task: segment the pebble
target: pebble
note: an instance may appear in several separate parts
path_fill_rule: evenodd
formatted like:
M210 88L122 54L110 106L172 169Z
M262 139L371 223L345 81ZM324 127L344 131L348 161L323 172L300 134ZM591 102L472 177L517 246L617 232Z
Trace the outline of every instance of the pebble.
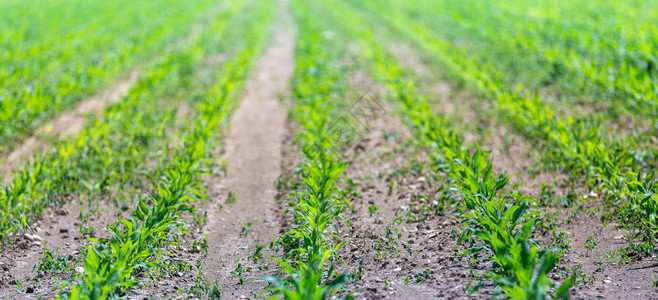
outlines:
M33 235L28 234L30 233L25 233L23 236L23 238L27 240L32 241L34 240L32 236Z
M69 211L65 209L57 209L55 212L56 215L61 215L59 216L68 215L69 213Z
M79 266L77 267L75 267L75 272L79 274L85 274L85 271L83 267Z
M398 272L402 270L401 267L398 267L393 270L396 272Z

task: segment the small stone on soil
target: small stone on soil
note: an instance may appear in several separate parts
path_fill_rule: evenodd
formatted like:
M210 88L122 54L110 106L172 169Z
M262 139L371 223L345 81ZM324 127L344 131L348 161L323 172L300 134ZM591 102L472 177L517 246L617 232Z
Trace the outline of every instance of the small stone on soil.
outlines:
M61 215L59 216L68 215L69 213L69 211L65 209L57 209L55 212L56 215Z

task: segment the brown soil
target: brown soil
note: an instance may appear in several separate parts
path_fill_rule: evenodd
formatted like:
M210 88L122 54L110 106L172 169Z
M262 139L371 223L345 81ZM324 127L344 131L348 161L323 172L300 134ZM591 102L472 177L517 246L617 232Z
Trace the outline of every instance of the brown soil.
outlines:
M595 298L618 299L658 299L658 291L652 287L653 282L658 279L658 268L654 266L657 260L651 257L640 259L636 262L628 264L619 264L619 255L615 252L625 248L631 243L626 237L630 234L615 223L604 225L601 221L601 214L599 210L603 205L596 197L587 197L590 199L582 199L571 207L558 210L552 209L546 209L552 212L556 212L558 219L564 222L560 227L569 235L571 249L563 257L563 265L570 268L581 266L582 275L589 278L583 284L572 288L572 294L575 299L590 299Z
M441 80L424 61L422 56L413 48L400 43L393 43L390 49L402 65L413 72L426 86L421 88L438 98L436 111L456 120L456 128L465 128L467 143L478 141L483 149L492 151L494 172L513 175L510 183L518 185L518 190L526 195L537 197L541 194L541 184L553 185L556 192L553 196L558 199L566 197L569 188L566 175L547 171L534 175L530 172L540 155L533 148L539 149L540 145L532 145L538 142L528 140L510 130L507 125L491 114L487 103ZM582 273L586 276L594 276L596 281L574 287L572 294L576 299L606 298L615 299L651 299L658 298L655 288L651 287L654 280L658 279L658 267L637 269L655 264L655 258L650 258L628 265L618 265L614 259L606 259L608 252L625 248L630 243L624 238L627 234L613 224L604 227L600 220L600 213L593 213L596 204L589 204L586 212L581 212L572 224L568 225L563 224L559 227L568 233L572 248L562 259L566 267L582 266ZM564 209L558 212L559 219L563 220L576 212L576 207L580 204L574 204L573 208ZM585 248L584 243L591 234L598 243L592 251ZM575 186L576 192L581 195L588 194L581 187ZM597 264L601 259L604 271L597 271ZM547 208L543 214L556 211L552 208ZM477 127L468 125L477 123Z
M541 191L540 185L544 183L548 185L555 185L559 196L564 196L568 189L565 185L560 183L568 178L564 175L548 171L543 171L536 174L530 173L540 156L536 151L540 146L537 141L526 139L509 128L509 124L502 122L492 113L492 109L489 103L441 79L441 74L425 62L427 59L416 49L402 41L397 41L390 44L389 50L403 68L414 73L421 90L430 96L430 103L434 103L436 112L445 116L448 120L452 120L457 131L464 135L467 146L472 148L474 143L478 143L483 150L491 151L492 162L494 170L497 174L503 173L511 176L510 185L518 185L518 190L526 195L537 197Z
M93 213L86 220L80 219L91 211L89 205L80 199L75 198L59 208L49 208L40 220L31 225L32 232L11 236L0 254L0 299L36 299L40 297L53 298L59 293L58 289L63 281L68 280L74 276L75 270L71 270L60 273L37 272L37 268L44 256L45 250L51 251L55 257L66 257L72 268L82 266L82 253L88 245L86 237L106 238L109 233L106 226L118 219L127 217L134 204L125 204L124 209L109 204L107 197L103 197L103 201L96 201ZM2 172L7 174L27 159L46 149L54 140L70 138L82 130L88 115L101 117L105 108L121 100L138 78L138 67L107 89L89 98L78 103L74 109L59 116L37 130L34 135L28 138L7 157L2 167ZM201 256L196 249L185 249L184 245L182 249L171 249L174 261L192 262ZM203 25L196 25L191 32L182 39L166 47L165 52L172 51L192 42L201 32ZM188 244L200 238L200 230L190 214L181 216L190 224L190 233L182 237L183 245ZM205 71L229 58L232 54L225 53L208 56ZM180 101L177 117L181 121L190 114L188 102ZM79 232L81 227L94 229L93 234ZM144 290L148 293L153 284L146 279ZM219 5L210 16L214 16L218 10L226 9L226 5ZM179 277L179 281L192 282L194 277L190 272L191 279ZM174 285L168 283L169 287L162 291L173 292ZM165 275L164 283L173 276ZM199 78L207 74L201 72ZM83 207L84 213L80 214Z
M351 201L354 210L346 210L338 227L340 240L346 242L335 262L338 272L349 273L358 279L347 284L347 290L361 299L445 299L488 298L493 295L494 286L489 282L473 294L468 293L467 286L478 283L472 279L490 267L487 263L475 263L457 254L464 251L452 234L461 227L454 215L457 204L451 199L442 199L436 189L446 185L443 177L425 168L416 169L411 165L427 162L427 153L414 147L411 137L391 107L387 107L387 113L370 122L370 129L353 148L353 156L345 176L356 183ZM263 297L263 276L276 274L279 268L270 258L276 255L266 246L288 227L275 183L293 169L299 154L289 148L291 124L286 123L286 109L279 99L287 97L294 64L294 28L287 1L281 0L272 39L248 81L239 107L232 117L224 155L217 163L217 170L205 178L209 194L216 202L197 208L207 213L208 223L204 228L192 224L191 233L183 238L185 246L206 235L209 246L207 256L188 248L172 250L174 261L200 262L204 278L217 282L224 299ZM403 43L394 43L390 49L403 66L413 71L420 79L421 90L438 99L435 103L436 111L447 116L458 131L464 133L468 144L478 142L484 150L491 150L495 172L514 175L511 182L524 194L536 197L540 194L540 183L556 184L557 198L564 197L568 187L559 184L566 176L549 172L532 175L531 171L537 159L534 143L516 134L503 122L491 114L487 103L435 77L434 71L413 48ZM545 208L543 214L556 213L571 241L571 247L562 258L562 268L582 266L582 274L595 278L592 282L573 287L572 296L577 299L607 298L612 299L658 299L658 294L651 284L658 276L658 267L654 268L655 258L644 259L630 265L619 265L606 253L627 247L626 233L613 224L604 227L595 208L602 205L595 199L590 199L567 209ZM33 270L43 256L45 243L59 255L76 258L86 243L78 228L82 225L96 227L96 237L107 236L105 225L126 213L114 207L103 207L85 224L77 219L83 203L75 201L59 209L52 209L47 217L34 225L35 232L13 237L0 256L0 299L53 297L59 280L69 279L74 271L59 275L42 275ZM73 112L62 115L39 130L39 136L69 137L81 129L87 114L101 114L105 106L120 99L137 77L134 72L107 91L80 103ZM184 292L196 284L194 271L186 270L148 281L128 298L181 299L189 296ZM10 168L46 147L48 141L37 136L29 138L10 155L4 168ZM369 89L374 84L363 72L348 80L351 86ZM229 54L220 54L207 59L210 64L223 61ZM591 236L598 242L593 249L585 248L585 241ZM182 104L178 116L188 116L189 106ZM258 248L264 254L263 258L255 257ZM550 278L562 281L556 271ZM184 215L189 224L194 223L190 215ZM219 169L227 164L226 175ZM576 211L579 205L586 206L581 212ZM17 279L23 290L18 291Z
M208 237L209 249L204 268L205 274L211 281L217 280L223 296L227 298L237 298L241 296L251 296L260 292L264 285L253 273L245 270L243 277L245 283L241 284L235 270L239 263L246 268L254 264L250 257L256 246L268 243L280 232L280 226L277 221L276 205L275 201L276 191L275 183L281 174L286 132L286 113L278 99L288 92L293 69L294 30L287 1L281 1L272 41L257 64L252 76L248 82L239 107L231 119L230 132L227 139L225 159L228 164L227 177L222 176L218 170L207 181L209 192L212 197L221 201L222 208L208 208L209 223L205 231Z
M354 291L358 298L373 299L443 299L470 298L465 289L471 279L467 259L461 259L452 252L457 248L456 240L449 236L456 222L450 213L438 213L430 208L436 200L434 189L440 185L428 174L414 174L409 171L409 162L423 158L424 153L414 151L407 141L409 135L394 115L386 115L371 124L372 129L356 148L362 149L346 170L346 177L357 181L359 197L352 199L355 211L344 214L352 225L343 227L341 239L347 243L340 254L350 269L343 270L362 278L347 285L348 290ZM386 228L399 228L401 237L386 235ZM409 212L415 212L421 217L417 220L404 216ZM402 217L399 225L392 224L397 215ZM470 297L483 297L482 292L477 292ZM376 207L377 212L370 214L369 207ZM396 246L380 248L386 242Z
M40 296L53 299L57 294L57 289L63 281L72 277L75 271L71 270L61 273L39 273L37 268L44 256L44 249L53 252L55 258L59 256L66 257L74 266L81 267L80 254L87 245L86 239L90 237L103 238L108 236L109 232L105 226L119 218L126 217L129 212L101 203L99 207L92 207L80 200L75 200L59 208L51 208L40 221L32 225L33 232L9 237L11 242L6 244L0 257L0 264L2 271L0 278L0 299L35 299ZM82 226L89 228L94 227L93 234L83 234L79 231Z
M274 199L276 192L275 181L280 177L287 129L285 112L278 99L289 90L289 80L292 74L294 37L291 17L287 11L286 3L282 2L281 15L284 21L274 31L272 43L265 51L247 84L240 106L232 117L230 134L227 139L225 160L229 163L226 178L218 170L208 177L207 182L210 196L221 201L220 205L198 206L199 211L208 211L208 226L202 229L193 224L192 215L183 216L192 225L190 233L182 238L182 244L186 246L206 235L209 243L208 254L205 258L204 274L211 282L217 280L224 296L228 298L235 298L239 295L251 295L262 291L263 284L254 282L261 277L249 278L248 272L244 277L248 281L242 285L237 284L238 279L231 276L238 258L247 266L254 246L271 241L280 232ZM38 274L34 269L44 255L43 244L47 243L48 250L55 250L55 255L77 260L74 266L82 266L79 254L87 243L77 229L83 224L77 220L81 204L73 202L53 211L50 215L34 225L36 235L15 236L2 252L0 263L3 269L0 279L0 299L30 298L30 295L53 298L61 281L71 278L74 271L57 274ZM194 278L199 274L193 270L164 274L155 280L144 278L143 287L134 290L131 298L140 299L145 297L159 299L180 297L179 291L186 291L197 283ZM84 126L84 117L78 115L89 113L100 113L106 103L102 95L80 104L76 110L50 123L48 127L59 134L66 134L63 130L73 126ZM106 225L120 217L121 211L114 207L108 207L84 225L96 227L96 237L102 238L107 235ZM181 249L172 249L172 261L182 261L192 264L196 261L204 262L204 256L188 245ZM209 64L215 64L225 60L228 55L216 55L209 59ZM189 108L183 101L178 115L188 115ZM225 203L229 191L235 195L235 204ZM115 87L113 99L119 100ZM41 280L38 285L34 281L35 276ZM19 290L16 280L23 286ZM247 223L254 224L247 228Z

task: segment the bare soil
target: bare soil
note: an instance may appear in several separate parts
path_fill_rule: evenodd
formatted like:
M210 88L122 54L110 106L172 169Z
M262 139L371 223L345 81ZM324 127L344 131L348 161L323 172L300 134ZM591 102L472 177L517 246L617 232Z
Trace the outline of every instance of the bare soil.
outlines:
M565 198L571 187L582 198L589 193L580 186L570 186L567 175L545 170L535 174L532 169L541 155L536 151L542 147L537 141L526 139L509 129L509 125L498 121L499 117L491 116L489 104L442 80L439 73L416 49L401 42L390 43L390 51L406 69L411 70L421 81L420 85L423 90L436 97L436 111L454 119L456 123L456 128L465 128L467 141L478 141L483 149L492 151L494 172L512 175L511 184L523 194L538 197L541 193L541 184L545 184L554 188L553 196L557 199ZM609 253L626 247L631 243L625 238L628 233L623 231L617 224L603 224L600 219L601 213L595 209L603 205L590 197L586 202L585 212L578 212L576 207L561 209L556 214L562 222L571 216L572 221L568 225L563 223L560 227L566 231L571 241L572 248L563 257L564 267L582 266L582 274L596 278L593 282L586 282L573 288L572 295L577 299L605 298L610 299L658 299L658 291L651 285L658 277L658 269L655 258L646 258L632 264L619 265ZM585 241L591 236L598 244L591 250L585 247ZM544 214L557 211L553 208L540 208ZM477 127L468 125L477 123Z
M584 283L571 289L575 299L590 299L594 298L617 299L658 299L658 290L652 287L653 282L658 279L658 268L655 257L639 258L635 263L620 264L619 260L620 256L616 251L626 248L631 242L626 238L631 232L625 231L617 222L607 223L601 222L601 213L599 208L603 207L603 203L595 197L588 197L588 199L581 199L571 207L558 210L552 209L546 209L557 213L558 219L564 222L561 227L569 236L571 249L564 254L562 261L564 266L571 268L579 266L584 277L587 277Z
M454 215L457 204L441 198L436 189L446 185L443 178L422 165L427 162L427 153L414 147L409 134L392 107L386 106L387 113L372 121L370 129L353 148L353 156L345 176L355 182L353 195L350 199L352 206L338 225L340 240L346 242L335 264L339 272L350 273L356 280L348 283L346 290L361 299L453 299L490 298L495 288L489 281L479 290L469 294L468 288L478 283L474 278L490 267L487 263L476 263L457 254L465 250L456 241L454 234L461 227ZM225 299L258 298L263 297L263 276L276 274L279 268L270 258L278 255L267 247L273 239L288 229L276 183L290 174L299 154L288 148L293 124L287 122L284 99L288 97L294 64L293 60L295 31L287 0L281 0L271 41L248 81L238 109L232 116L224 154L216 163L217 168L206 179L209 195L217 201L198 208L207 213L208 223L203 227L195 225L184 239L186 245L207 235L209 246L207 256L192 249L174 249L173 261L200 262L203 275L188 269L148 281L128 299L182 299L188 297L185 291L194 286L199 275L216 282ZM556 198L565 197L569 187L564 185L565 175L547 171L537 174L531 172L538 159L538 142L523 138L491 114L488 103L440 79L414 48L403 43L393 43L390 49L403 66L420 77L422 90L432 96L437 112L446 115L460 132L466 133L466 143L479 142L484 150L491 150L495 172L511 174L513 187L527 195L538 197L541 193L540 183L556 186ZM634 264L619 265L610 253L628 246L627 234L615 224L603 225L598 207L602 205L596 196L566 209L551 207L540 208L544 215L554 212L571 241L571 249L562 257L562 268L581 266L581 272L592 280L571 288L574 299L658 299L658 291L650 286L658 277L656 258L641 259ZM52 298L60 281L71 277L75 271L57 275L44 275L34 271L44 254L44 246L61 256L75 258L84 249L86 235L79 232L79 226L94 226L96 237L107 236L105 225L127 213L114 207L102 207L89 220L81 221L78 213L85 203L74 201L59 208L52 208L46 217L34 226L35 232L11 237L11 242L0 254L0 299L36 299L39 295ZM74 110L51 121L9 155L2 170L6 172L48 145L48 141L38 136L70 137L83 128L86 114L102 114L103 107L119 100L136 80L136 71L106 91L80 103ZM361 72L349 80L350 85L370 88L374 83ZM224 61L228 53L209 58L209 63ZM182 104L179 115L187 116L189 108ZM556 271L550 276L554 281L563 280ZM586 246L589 240L596 241L591 249ZM574 187L581 196L586 192Z
M50 208L41 220L32 225L32 232L10 237L11 242L6 244L0 255L0 265L2 269L0 277L0 299L37 299L38 297L53 298L58 294L58 289L62 282L71 278L76 270L68 270L62 273L38 272L38 267L42 262L45 251L51 251L55 259L59 257L64 257L75 267L81 267L80 254L88 244L85 240L90 237L104 238L109 235L106 225L119 218L125 217L130 213L125 210L100 202L99 206L93 207L81 200L75 200L58 208ZM80 232L80 227L93 228L93 233L84 233Z
M354 211L345 214L351 226L343 226L341 239L347 243L340 254L349 268L344 270L361 279L349 284L347 288L355 292L358 298L371 299L448 299L482 297L486 295L481 291L469 296L465 291L472 277L467 260L455 255L454 250L458 248L456 241L449 235L457 223L449 212L437 212L430 208L437 204L435 190L438 184L429 174L416 174L409 170L410 162L423 159L424 153L415 151L408 141L409 135L394 114L387 114L371 124L373 128L356 148L361 150L346 171L346 176L358 182L358 196L353 199ZM418 214L418 219L410 218L408 213ZM397 224L393 222L399 215L401 223ZM392 235L387 235L387 229L393 231ZM399 239L395 231L396 227L400 234Z
M280 231L281 226L278 222L277 205L275 201L277 190L275 184L282 172L283 156L287 133L286 112L280 100L286 97L293 68L294 31L287 1L280 1L272 41L257 64L252 76L248 82L239 107L231 119L230 132L226 141L225 159L228 166L226 178L217 172L207 181L209 193L221 203L222 209L209 209L209 224L205 230L210 246L204 268L208 279L217 281L224 297L229 298L250 297L260 292L265 284L249 268L257 269L251 257L257 246L269 243ZM244 266L241 277L237 266Z

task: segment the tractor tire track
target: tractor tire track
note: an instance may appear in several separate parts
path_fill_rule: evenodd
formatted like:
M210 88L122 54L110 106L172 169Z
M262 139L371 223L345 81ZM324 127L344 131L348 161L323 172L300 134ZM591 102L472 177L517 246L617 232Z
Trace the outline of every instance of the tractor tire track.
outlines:
M240 278L234 278L231 274L239 263L246 267L250 264L249 257L256 245L269 243L279 232L275 202L276 190L275 183L282 173L282 163L287 131L285 110L279 98L289 92L289 82L293 72L294 32L292 18L288 10L288 1L280 1L272 39L258 62L252 75L248 81L239 107L232 117L227 141L225 158L228 163L227 178L220 178L216 173L208 182L209 194L215 198L226 199L230 192L235 203L222 203L223 208L208 212L209 220L207 231L209 246L205 269L205 274L211 281L216 280L223 291L223 296L230 298L253 295L261 291L263 284L258 283L260 278L249 278L250 273L246 270L241 278L245 283L239 283Z

